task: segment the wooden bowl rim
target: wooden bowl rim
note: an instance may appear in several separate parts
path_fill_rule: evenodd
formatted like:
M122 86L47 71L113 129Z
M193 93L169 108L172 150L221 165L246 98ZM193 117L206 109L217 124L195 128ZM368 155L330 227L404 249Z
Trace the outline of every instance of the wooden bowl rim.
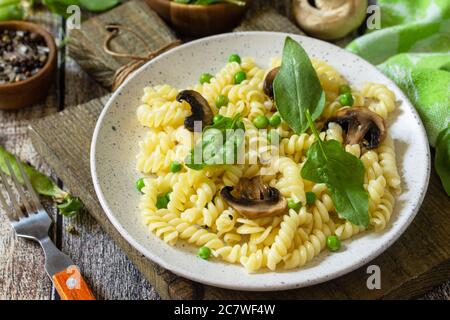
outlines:
M25 86L30 83L37 80L47 73L53 66L55 62L56 54L57 50L54 38L47 30L40 26L34 23L23 21L6 21L4 22L0 22L0 30L10 28L16 30L23 30L35 32L41 35L44 39L49 50L49 55L46 63L40 71L31 77L25 80L16 83L0 84L0 91L5 91L11 89L15 89L21 86Z

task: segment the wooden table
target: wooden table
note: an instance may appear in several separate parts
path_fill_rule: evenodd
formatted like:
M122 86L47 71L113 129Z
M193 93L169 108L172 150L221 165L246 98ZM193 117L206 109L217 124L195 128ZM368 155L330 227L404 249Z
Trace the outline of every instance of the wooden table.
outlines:
M47 207L55 222L51 237L59 248L69 255L82 270L98 299L159 299L158 295L147 280L140 274L116 245L102 230L93 218L87 214L74 219L68 219L56 214L55 208L49 203ZM62 183L36 153L27 135L27 126L30 121L62 110L69 106L82 103L105 94L107 92L90 79L65 52L61 50L57 79L46 101L31 108L17 112L0 112L0 144L24 160L29 162L44 173L52 177L63 187ZM44 262L43 252L37 244L16 238L4 214L0 211L0 299L59 299L43 268ZM59 40L64 39L63 20L42 11L32 19L46 26ZM450 281L448 281L420 298L429 299L450 299ZM77 234L69 232L69 226L74 226Z

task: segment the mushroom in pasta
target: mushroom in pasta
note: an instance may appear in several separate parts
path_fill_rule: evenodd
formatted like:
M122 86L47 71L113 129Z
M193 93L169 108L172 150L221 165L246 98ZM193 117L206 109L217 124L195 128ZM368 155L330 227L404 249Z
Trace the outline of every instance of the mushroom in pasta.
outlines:
M196 91L192 90L183 90L177 95L176 100L179 102L186 101L191 107L192 114L185 118L184 125L189 131L194 132L194 121L201 121L203 129L206 125L211 125L213 122L213 113L207 101L201 94Z
M351 108L346 108L339 111L331 118L328 121L328 123L333 122L339 124L346 133L345 143L350 145L359 144L363 147L370 149L376 148L384 139L386 135L386 129L384 119L377 114L366 108L358 107Z
M238 212L244 216L251 219L256 218L281 215L287 211L287 203L286 198L282 197L278 189L269 186L263 182L260 176L258 176L251 179L245 178L241 179L237 187L225 187L222 189L220 194L225 201Z
M327 40L332 40L342 38L360 26L366 17L366 12L368 4L368 0L293 0L293 10L294 16L298 24L306 33L315 37Z
M279 73L280 67L277 67L273 69L266 75L263 86L263 89L266 95L272 98L274 97L273 88L273 83L277 74Z

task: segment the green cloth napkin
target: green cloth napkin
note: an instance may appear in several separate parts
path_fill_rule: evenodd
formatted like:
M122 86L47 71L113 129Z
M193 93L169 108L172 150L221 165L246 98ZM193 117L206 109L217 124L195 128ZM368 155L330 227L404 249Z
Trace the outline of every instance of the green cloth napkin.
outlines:
M378 4L381 10L381 29L372 31L350 43L347 49L357 54L376 65L404 91L418 111L426 128L430 144L436 148L435 166L446 191L450 196L450 0L378 0Z

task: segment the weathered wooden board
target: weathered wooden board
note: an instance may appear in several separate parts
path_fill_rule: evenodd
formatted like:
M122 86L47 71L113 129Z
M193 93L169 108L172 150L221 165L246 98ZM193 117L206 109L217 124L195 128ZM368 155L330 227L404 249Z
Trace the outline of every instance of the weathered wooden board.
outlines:
M149 283L134 266L111 238L103 231L101 227L91 215L85 214L74 219L64 218L63 223L63 231L61 242L61 247L74 261L80 268L98 299L155 299L159 297ZM88 77L86 73L80 71L79 66L70 58L66 58L65 85L65 106L77 105L98 96L102 96L107 92L101 86ZM76 231L76 235L65 231L72 225Z
M255 293L230 291L202 285L180 278L150 262L126 242L111 224L97 201L90 176L89 161L89 148L92 134L97 117L107 97L78 106L69 108L61 113L33 123L30 132L34 144L37 149L54 168L59 175L65 182L67 187L82 198L91 213L137 267L153 285L162 298L215 299L248 299L252 298L269 299L300 299L321 298L340 299L349 298L353 299L404 298L416 297L450 278L450 218L450 199L445 194L435 173L433 172L428 193L419 214L400 240L382 255L370 263L380 266L382 273L382 290L368 290L366 286L367 275L366 266L335 280L309 288L281 292ZM65 127L57 125L64 118Z
M112 42L112 49L116 52L132 54L139 56L143 56L149 53L144 44L150 48L150 50L155 50L176 40L174 33L152 9L143 0L138 1L130 1L92 19L88 20L82 24L82 28L72 30L69 43L69 53L78 63L81 67L106 88L111 88L115 72L121 67L131 61L128 59L114 57L104 51L103 44L109 33L104 27L109 24L122 24L137 33L145 43L143 44L133 33L124 31ZM126 19L126 23L122 22Z
M4 213L0 210L0 300L7 299L50 299L52 295L52 285L44 270L44 256L41 248L35 243L16 237ZM29 162L41 171L50 176L56 177L53 172L42 160L33 148L27 133L27 128L31 120L41 118L58 111L57 92L58 87L54 86L46 100L38 105L24 110L13 112L0 111L0 145L4 146L7 150L16 154L19 158ZM44 26L58 38L59 33L60 19L44 13L39 13L32 19ZM46 206L49 213L56 221L56 210L51 206ZM56 228L53 229L53 240L56 236Z

